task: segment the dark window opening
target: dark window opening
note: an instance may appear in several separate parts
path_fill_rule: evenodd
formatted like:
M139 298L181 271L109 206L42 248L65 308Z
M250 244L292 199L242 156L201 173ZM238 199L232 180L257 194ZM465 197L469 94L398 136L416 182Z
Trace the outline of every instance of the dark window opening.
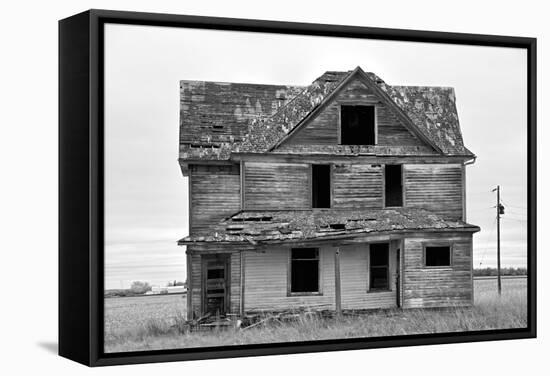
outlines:
M375 106L344 106L341 106L341 145L375 145Z
M369 283L370 290L376 290L378 289L385 290L389 289L389 245L385 243L370 244L370 285Z
M208 293L209 295L214 294L222 294L222 296L225 292L225 290L223 289L208 289Z
M426 246L425 249L425 266L451 266L451 255L450 246Z
M208 269L207 274L207 279L215 279L224 278L224 269L220 268L221 269Z
M332 229L337 230L345 230L346 226L345 224L341 224L337 223L338 224L331 224L328 226Z
M331 165L312 165L312 208L330 208L331 200Z
M403 205L402 182L402 165L385 165L385 207L400 207Z
M318 249L314 248L291 249L291 292L294 293L319 292L319 254Z

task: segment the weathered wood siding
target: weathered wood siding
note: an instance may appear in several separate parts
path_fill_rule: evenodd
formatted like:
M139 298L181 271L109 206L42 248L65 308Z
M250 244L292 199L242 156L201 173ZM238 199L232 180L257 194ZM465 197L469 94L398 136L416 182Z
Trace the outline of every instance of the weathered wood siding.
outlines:
M415 207L428 209L449 219L462 219L463 202L462 201L462 176L463 170L461 164L429 164L419 165L404 165L405 195L405 205L408 207Z
M387 105L381 104L376 107L376 119L378 132L377 135L377 145L386 146L417 146L423 149L427 146L419 138L408 130Z
M357 80L352 82L341 92L336 97L333 102L327 105L316 117L306 124L287 140L280 148L284 149L284 145L300 145L314 144L333 145L339 143L339 139L340 105L376 105L376 119L378 130L378 145L383 146L417 146L423 149L427 146L406 128L388 106L366 86L361 82Z
M201 256L196 254L192 254L191 257L191 299L190 299L192 307L191 308L193 312L193 316L196 317L200 316L201 312L202 288L202 269Z
M430 235L424 238L417 237L405 239L403 286L403 308L440 307L460 305L471 305L473 301L472 269L472 234L464 234L446 235L442 233L440 236ZM452 245L452 267L425 267L423 257L423 243L437 243L448 242Z
M241 263L240 258L240 253L236 252L230 254L230 292L229 296L230 304L230 311L234 313L238 313L240 306L240 271L241 273L240 266Z
M396 248L391 244L389 252L389 291L369 291L370 275L369 271L370 263L370 259L368 249L368 245L341 247L341 255L340 259L341 265L342 301L342 309L362 309L385 308L391 308L396 306L396 266Z
M267 210L290 209L306 209L311 207L310 172L310 164L272 163L264 163L246 162L244 169L244 195L245 209L263 209Z
M472 271L472 234L446 234L442 233L408 238L404 240L404 250L401 250L403 269L401 273L402 302L403 308L440 307L472 304L473 296ZM246 251L244 255L245 264L245 312L262 311L291 309L299 307L311 307L321 309L335 309L335 288L334 257L335 247L320 247L320 295L302 296L288 296L289 248L273 248L263 252ZM397 274L399 266L397 262L397 249L401 247L400 240L390 241L389 264L389 291L369 291L369 244L340 246L341 295L342 309L364 309L391 308L397 306ZM440 244L447 241L452 247L452 267L424 267L423 244ZM238 313L240 306L240 253L231 253L230 266L230 305L232 313ZM201 314L202 283L201 268L201 255L192 254L192 298L192 308L196 316Z
M360 164L334 164L333 169L333 207L350 209L359 208L383 208L383 171L380 165Z
M334 257L335 247L320 247L320 285L321 295L301 296L288 296L288 272L290 252L289 248L272 248L263 253L257 252L246 252L245 259L245 308L246 312L261 310L281 310L302 307L314 307L320 309L335 309L335 288ZM369 292L368 244L341 247L340 262L342 294L342 309L351 309L387 308L396 306L396 291L395 287L396 259L395 247L390 247L390 291Z
M245 261L245 311L264 310L281 310L309 306L313 306L317 308L334 309L334 251L327 248L320 249L320 286L323 295L307 296L287 296L288 288L288 268L290 253L289 248L272 248L263 253L255 252L246 252Z
M239 166L192 165L190 169L190 233L195 234L204 231L211 225L240 210L240 181Z

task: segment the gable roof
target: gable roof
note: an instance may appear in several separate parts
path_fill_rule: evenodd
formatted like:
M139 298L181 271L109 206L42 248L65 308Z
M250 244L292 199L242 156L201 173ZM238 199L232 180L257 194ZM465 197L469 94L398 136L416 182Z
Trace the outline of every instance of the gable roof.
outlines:
M401 108L418 128L423 133L435 143L446 154L474 154L464 146L456 106L456 99L454 89L449 87L407 86L388 85L380 79L377 83L382 90Z
M421 131L393 100L389 97L387 93L379 88L375 82L379 80L382 82L376 75L372 77L368 75L358 66L354 71L350 72L342 78L329 94L325 96L321 103L317 105L311 110L298 123L294 125L292 129L279 137L279 141L272 145L269 150L273 150L282 144L294 133L307 124L308 121L313 118L328 104L353 80L358 79L370 89L372 90L390 106L395 114L399 117L404 126L412 133L439 152L443 151L433 140Z
M194 134L185 130L186 126L197 128L197 121L207 121L212 115L207 112L209 106L183 108L185 103L182 99L182 116L180 131L180 159L228 160L232 153L264 153L272 151L279 145L302 124L332 98L339 90L356 77L364 81L389 103L411 131L437 151L449 155L474 156L463 144L456 107L454 89L447 87L390 86L373 73L365 72L358 66L355 70L344 72L326 72L305 88L285 86L288 94L279 106L272 106L273 112L266 111L256 115L249 113L245 123L238 127L229 127L230 131L237 129L239 131L224 138L214 136L203 127L201 131ZM245 83L239 90L231 90L234 100L252 104L254 98ZM214 112L217 121L235 124L238 112L235 106L234 111ZM269 101L268 96L274 94L273 90L263 91L265 103ZM273 85L247 85L251 86L274 87ZM213 98L224 96L213 94ZM229 106L235 102L224 102ZM205 86L213 84L206 81ZM215 90L216 86L211 86L211 90ZM187 119L182 118L188 115Z
M351 238L361 236L376 235L387 232L428 231L479 231L479 227L472 225L460 220L448 220L427 210L418 208L394 208L390 209L376 209L354 210L333 209L314 211L304 210L256 211L252 210L239 212L213 225L210 229L203 233L188 236L178 241L179 245L202 243L246 243L255 245L263 243L273 243L293 241L313 241L333 239L337 237Z

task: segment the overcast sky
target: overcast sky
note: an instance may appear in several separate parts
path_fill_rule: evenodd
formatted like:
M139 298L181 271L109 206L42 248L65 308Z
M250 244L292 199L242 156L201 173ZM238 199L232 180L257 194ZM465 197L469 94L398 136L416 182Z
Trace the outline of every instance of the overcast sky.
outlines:
M320 37L314 37L121 25L106 25L105 37L105 288L128 287L133 280L148 281L154 285L163 285L172 280L185 281L185 248L176 246L176 241L188 233L187 179L182 176L178 165L179 101L179 80L195 80L300 85L307 85L327 70L351 70L358 66L375 73L389 84L403 85L450 86L455 88L459 118L466 146L478 156L476 163L467 167L467 222L479 225L483 231L474 235L474 267L496 266L495 194L490 191L500 183L502 201L507 208L502 225L502 266L526 266L527 157L526 152L527 96L526 51L517 49L428 44Z

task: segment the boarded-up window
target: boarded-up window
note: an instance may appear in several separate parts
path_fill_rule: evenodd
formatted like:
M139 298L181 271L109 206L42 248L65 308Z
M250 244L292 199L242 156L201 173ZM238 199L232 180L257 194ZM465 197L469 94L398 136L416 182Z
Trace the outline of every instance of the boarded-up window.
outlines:
M319 252L317 248L296 248L291 250L291 270L290 293L310 293L319 292Z
M389 243L376 243L374 244L370 244L370 284L369 286L370 290L385 290L389 289Z
M312 165L312 208L330 208L331 204L331 165Z
M425 246L425 266L437 267L440 266L451 266L451 246Z
M399 207L403 206L402 171L402 165L385 165L385 207Z
M375 134L376 130L375 121L375 106L357 106L343 105L341 108L341 145L375 145L376 139Z

